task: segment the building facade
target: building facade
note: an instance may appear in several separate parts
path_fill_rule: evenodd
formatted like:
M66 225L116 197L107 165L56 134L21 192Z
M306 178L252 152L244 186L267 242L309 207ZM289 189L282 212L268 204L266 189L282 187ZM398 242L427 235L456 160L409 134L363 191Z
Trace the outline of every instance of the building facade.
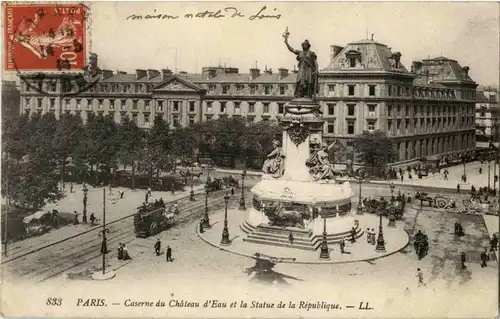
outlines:
M500 115L498 89L493 88L487 88L477 92L476 107L476 115L475 119L476 123L476 148L488 148L490 142L497 144L499 141L500 127Z
M15 118L19 115L20 111L20 91L18 86L15 81L2 81L2 120L7 121Z
M364 131L382 130L386 132L394 141L398 154L397 163L404 163L427 157L456 159L465 153L473 153L475 146L475 105L476 83L468 76L468 67L461 67L457 61L443 57L414 62L409 72L401 62L401 52L394 53L385 45L368 39L348 44L344 47L332 46L328 67L319 73L320 91L317 98L322 107L325 120L324 137L335 137L344 141L347 146L345 157L340 162L350 159L354 160L353 142L356 136ZM147 128L151 126L154 118L160 114L173 127L224 117L242 117L248 122L261 121L275 121L283 114L286 102L293 98L296 72L281 68L274 72L266 67L262 72L257 68L251 68L248 73L240 73L238 68L219 67L203 67L201 74L173 73L169 70L138 70L133 74L108 70L99 70L99 81L83 90L79 90L77 80L67 83L56 74L37 81L36 76L24 76L22 84L22 112L53 112L58 116L63 113L78 113L85 121L88 113L111 114L117 122L124 116L130 116L140 127Z

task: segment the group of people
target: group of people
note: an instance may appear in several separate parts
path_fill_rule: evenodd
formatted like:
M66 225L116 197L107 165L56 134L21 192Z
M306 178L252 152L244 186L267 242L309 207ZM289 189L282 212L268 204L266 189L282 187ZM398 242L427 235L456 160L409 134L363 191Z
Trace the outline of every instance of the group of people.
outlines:
M367 243L372 244L370 245L375 245L376 241L376 233L374 228L371 229L369 228L366 229L367 239Z
M160 256L161 254L161 242L159 238L158 238L154 246L154 248L156 256ZM173 262L172 255L172 250L170 246L168 245L167 244L166 255L166 261L169 262Z
M129 254L126 246L125 243L119 243L119 245L117 249L117 259L120 260L127 260L131 259L131 258Z

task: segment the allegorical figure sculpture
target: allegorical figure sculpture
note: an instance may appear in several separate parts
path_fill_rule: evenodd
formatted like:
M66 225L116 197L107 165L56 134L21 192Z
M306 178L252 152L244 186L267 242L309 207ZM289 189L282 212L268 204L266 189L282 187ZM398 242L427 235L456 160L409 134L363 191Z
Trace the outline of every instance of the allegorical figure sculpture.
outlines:
M311 177L314 181L325 180L334 180L334 165L330 162L328 153L331 148L337 144L335 140L332 144L328 145L324 143L319 145L315 151L309 157L306 162L306 166L308 166Z
M268 154L266 159L264 162L262 169L265 174L269 174L276 178L280 177L283 172L283 162L284 154L279 141L275 140L274 139L273 144L274 148L272 152Z
M316 54L310 50L311 46L308 40L305 40L302 44L302 51L293 49L288 42L289 33L287 28L285 33L283 35L285 43L288 49L297 56L296 58L298 62L298 70L296 83L294 96L301 98L309 98L314 99L319 90L318 79L318 66Z

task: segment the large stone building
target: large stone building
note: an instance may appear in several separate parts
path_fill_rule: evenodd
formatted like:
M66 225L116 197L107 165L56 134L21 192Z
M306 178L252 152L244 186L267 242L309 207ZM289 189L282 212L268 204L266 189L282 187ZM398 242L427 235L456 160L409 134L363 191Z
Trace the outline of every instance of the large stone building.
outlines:
M476 115L475 119L476 125L476 147L480 149L488 148L490 142L497 144L499 141L500 127L500 114L498 90L493 88L487 88L477 92L476 107Z
M2 120L7 121L17 117L20 112L20 91L18 86L15 81L2 81L2 110L1 108L2 116Z
M468 67L461 67L457 61L442 57L415 62L408 71L402 63L400 53L372 40L363 40L351 43L344 47L332 46L328 67L320 72L320 91L317 98L321 104L326 121L324 131L326 137L336 137L344 141L348 151L340 162L354 158L352 146L355 136L365 131L379 130L386 131L394 140L398 153L397 162L401 163L413 161L423 157L459 158L463 153L473 153L475 145L475 128L474 119L476 84L468 75ZM273 121L283 113L286 102L293 98L296 72L282 68L275 72L267 68L262 72L256 68L251 68L248 73L240 73L238 68L218 67L203 67L201 74L173 73L169 70L137 70L132 74L100 69L100 81L80 92L77 83L67 84L57 75L47 76L41 81L36 82L36 76L26 76L22 88L22 110L26 112L55 112L57 116L64 112L80 113L85 120L89 112L111 114L117 122L126 115L134 119L140 127L149 128L154 118L159 115L166 119L172 127L223 117L241 117L249 121Z

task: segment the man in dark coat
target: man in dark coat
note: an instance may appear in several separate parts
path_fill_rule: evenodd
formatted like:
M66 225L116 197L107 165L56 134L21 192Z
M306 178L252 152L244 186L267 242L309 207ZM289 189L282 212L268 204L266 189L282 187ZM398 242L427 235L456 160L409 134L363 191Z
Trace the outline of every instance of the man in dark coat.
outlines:
M159 256L160 254L161 246L161 242L159 238L158 238L154 246L155 250L156 256Z
M93 226L95 221L95 217L94 213L91 213L90 218L90 223L91 221L90 225Z
M169 262L173 262L172 257L172 250L170 246L167 246L166 255L166 261Z
M204 233L203 222L203 220L201 220L199 226L199 231L200 233Z
M481 262L482 260L481 266L482 268L487 267L488 254L487 249L488 248L484 248L484 251L482 251L480 256L481 258Z
M120 242L119 245L117 249L117 255L118 253L117 258L119 260L123 260L123 250L122 245Z
M466 256L465 252L461 252L461 257L460 255L461 261L461 268L463 269L467 269L467 266L465 264L466 260Z
M351 242L354 242L352 243L356 242L356 237L355 239L356 233L356 231L354 227L353 226L350 232L351 236Z
M341 253L344 254L345 252L345 242L343 238L342 237L340 244Z
M498 238L496 234L495 233L492 237L491 241L490 242L490 251L492 251L492 252L497 250L498 242Z

